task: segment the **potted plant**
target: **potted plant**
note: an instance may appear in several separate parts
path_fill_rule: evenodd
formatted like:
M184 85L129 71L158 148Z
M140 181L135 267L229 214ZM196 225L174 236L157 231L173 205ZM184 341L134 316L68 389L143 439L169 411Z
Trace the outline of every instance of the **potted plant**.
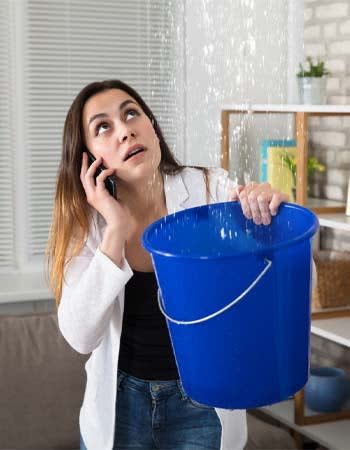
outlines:
M294 198L291 200L296 201L296 167L297 165L296 156L293 156L286 152L282 153L282 163L286 165L289 169L292 175L293 182L293 186L292 190ZM316 172L325 172L325 165L319 162L316 157L309 157L307 163L307 173L308 177L312 176Z
M324 104L326 100L326 83L327 77L325 77L331 73L326 69L324 61L319 60L315 61L310 57L306 57L306 65L299 64L300 69L297 74L300 99L303 104Z

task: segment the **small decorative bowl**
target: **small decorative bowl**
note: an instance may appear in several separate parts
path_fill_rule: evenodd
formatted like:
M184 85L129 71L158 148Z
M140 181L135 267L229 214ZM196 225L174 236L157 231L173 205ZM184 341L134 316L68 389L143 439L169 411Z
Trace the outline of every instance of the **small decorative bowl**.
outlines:
M350 394L350 383L346 375L345 371L339 368L331 367L319 367L310 370L310 376L305 388L305 404L312 410L318 412L335 412L341 410L345 404Z

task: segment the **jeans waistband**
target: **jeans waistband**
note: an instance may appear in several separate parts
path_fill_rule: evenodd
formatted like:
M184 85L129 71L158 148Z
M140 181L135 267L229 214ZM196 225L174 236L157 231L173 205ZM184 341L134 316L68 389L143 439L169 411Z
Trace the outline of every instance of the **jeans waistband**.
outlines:
M138 390L146 392L169 393L175 390L179 390L183 397L187 397L187 396L184 390L180 379L168 380L146 380L140 379L123 371L118 368L118 387L122 385L129 385Z

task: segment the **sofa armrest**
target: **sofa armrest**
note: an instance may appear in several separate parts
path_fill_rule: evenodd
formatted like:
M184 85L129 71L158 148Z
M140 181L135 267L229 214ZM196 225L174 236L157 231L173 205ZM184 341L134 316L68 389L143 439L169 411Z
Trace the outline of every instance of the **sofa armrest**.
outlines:
M70 348L61 335L57 325L57 317L55 313L41 313L39 314L0 316L0 448L13 449L23 448L28 449L66 449L79 448L79 412L86 381L84 367L87 356L78 354Z

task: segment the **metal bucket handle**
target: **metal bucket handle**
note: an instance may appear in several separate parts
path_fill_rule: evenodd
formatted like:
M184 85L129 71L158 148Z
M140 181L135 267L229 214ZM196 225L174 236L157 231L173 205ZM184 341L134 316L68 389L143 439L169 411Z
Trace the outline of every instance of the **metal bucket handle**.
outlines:
M162 297L159 288L158 291L158 303L160 310L167 320L173 323L180 325L190 325L202 323L211 319L223 313L227 310L232 307L245 297L255 286L271 267L272 265L272 261L264 257L264 261L266 264L266 266L250 285L237 297L227 305L221 309L211 314L199 319L188 321L183 321L174 319L168 315L165 311Z

